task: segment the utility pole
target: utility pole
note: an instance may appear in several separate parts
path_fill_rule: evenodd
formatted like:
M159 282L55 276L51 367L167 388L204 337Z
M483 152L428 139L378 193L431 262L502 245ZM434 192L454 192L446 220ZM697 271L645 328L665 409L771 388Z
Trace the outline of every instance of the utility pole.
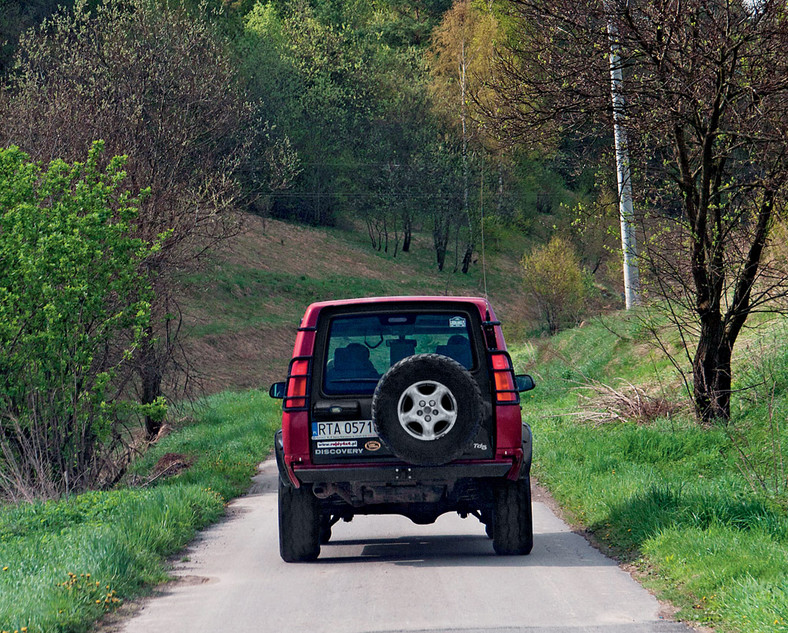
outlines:
M624 125L625 117L625 104L622 92L623 77L619 52L618 32L612 18L612 4L616 0L606 0L605 4L608 12L608 23L607 28L610 45L610 55L611 93L613 109L614 137L615 143L620 220L623 257L623 266L626 309L630 309L639 303L639 275L637 259L637 246L635 230L627 133Z

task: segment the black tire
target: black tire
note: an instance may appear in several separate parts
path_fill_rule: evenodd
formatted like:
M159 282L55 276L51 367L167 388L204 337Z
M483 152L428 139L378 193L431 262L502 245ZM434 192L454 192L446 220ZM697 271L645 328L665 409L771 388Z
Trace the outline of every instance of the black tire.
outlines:
M320 545L328 544L332 535L332 524L330 515L322 515L320 518L320 522L319 541Z
M381 377L374 394L372 404L372 417L379 437L397 457L408 463L427 466L443 465L460 457L469 447L478 432L483 412L482 396L477 382L461 364L451 358L436 354L419 354L405 358L394 365ZM406 423L400 421L399 407L419 385L438 385L436 393L447 394L448 400L438 399L448 404L445 408L439 405L433 411L440 411L436 418L442 418L449 409L453 416L443 430L436 424L434 431L436 438L426 439L414 436L418 431L418 423L412 423L409 431ZM423 410L416 403L413 410L421 415Z
M286 562L304 562L313 561L318 558L320 551L320 512L319 501L312 493L311 488L303 485L299 488L284 485L280 479L278 500L280 556Z
M493 530L493 546L496 553L500 555L526 555L531 552L533 545L533 530L531 500L530 477L525 477L517 481L505 480L497 483L494 492Z

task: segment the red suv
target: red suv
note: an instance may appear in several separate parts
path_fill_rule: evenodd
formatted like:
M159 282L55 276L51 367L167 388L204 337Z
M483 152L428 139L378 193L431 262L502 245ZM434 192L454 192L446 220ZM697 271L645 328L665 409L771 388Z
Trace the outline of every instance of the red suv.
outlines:
M316 560L335 523L362 514L401 514L420 524L430 524L446 511L475 516L485 525L497 554L529 554L533 541L530 486L531 430L521 419L519 393L535 387L530 375L515 375L499 324L488 301L479 297L385 297L314 303L308 307L299 328L286 382L272 384L269 395L283 399L283 421L275 439L279 479L279 528L281 557L288 562Z

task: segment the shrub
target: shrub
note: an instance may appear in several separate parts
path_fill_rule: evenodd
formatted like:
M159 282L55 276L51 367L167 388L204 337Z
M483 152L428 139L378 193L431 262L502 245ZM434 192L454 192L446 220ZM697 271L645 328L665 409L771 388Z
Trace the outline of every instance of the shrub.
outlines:
M559 237L553 237L547 245L536 248L530 254L523 257L521 263L525 271L523 285L527 297L532 300L542 320L552 334L556 334L561 328L577 323L586 293L587 288L577 255L569 242Z
M85 163L54 160L45 171L16 147L0 151L0 494L14 498L51 497L90 486L100 477L107 453L117 435L118 409L111 380L114 372L128 360L148 321L151 294L149 281L140 271L139 263L155 249L130 234L138 200L118 188L124 176L121 157L112 159L104 173L97 168L103 144L95 143Z

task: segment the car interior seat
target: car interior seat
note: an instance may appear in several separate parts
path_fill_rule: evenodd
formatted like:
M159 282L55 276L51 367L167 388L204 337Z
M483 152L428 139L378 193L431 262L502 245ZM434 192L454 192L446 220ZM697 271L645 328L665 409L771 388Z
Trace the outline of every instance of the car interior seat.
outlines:
M357 343L351 343L344 347L337 348L334 353L333 363L333 367L329 368L327 374L327 382L343 380L374 378L378 378L381 376L369 358L369 351L364 345Z
M390 349L390 365L392 365L407 357L414 355L417 343L417 340L401 338L400 339L388 341L387 344Z
M445 345L438 345L436 348L436 353L446 356L455 360L469 370L472 366L472 356L468 338L462 335L455 334L450 337Z

